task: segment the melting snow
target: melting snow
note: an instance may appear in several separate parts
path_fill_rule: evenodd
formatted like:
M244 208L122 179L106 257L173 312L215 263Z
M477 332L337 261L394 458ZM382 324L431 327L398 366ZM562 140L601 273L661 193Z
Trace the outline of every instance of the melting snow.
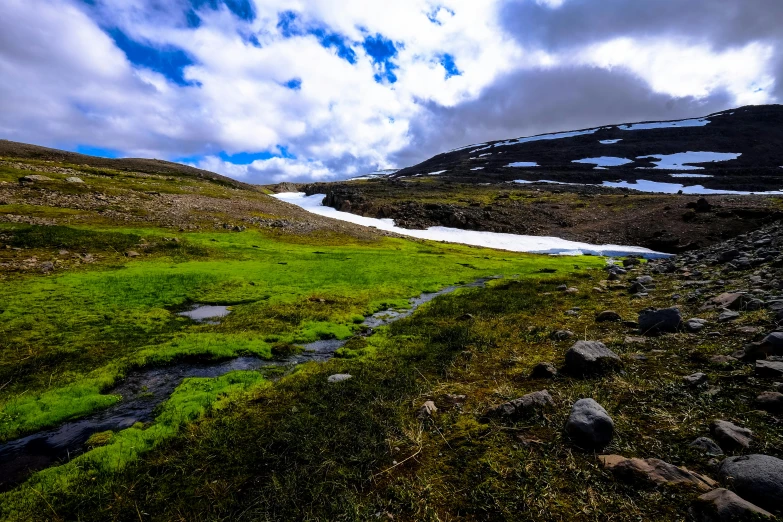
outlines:
M623 140L621 139L611 139L607 140L600 140L599 143L604 144L615 144Z
M491 153L484 153L486 154L481 154L477 157L483 157L488 156L493 154Z
M681 173L679 174L669 174L670 177L679 178L710 178L714 177L712 175L702 174L693 174Z
M678 193L681 189L684 194L716 194L739 195L750 195L754 194L765 195L783 195L783 191L753 192L710 189L704 187L700 185L688 186L684 186L680 184L657 182L639 179L634 183L629 183L625 181L617 182L612 182L604 181L602 185L607 187L620 188L626 188L646 192L671 193Z
M507 165L506 167L538 167L539 165L535 162L515 162Z
M429 173L428 175L434 176L435 175L439 175L443 173L447 172L447 170L440 170L442 171L437 171Z
M642 247L614 245L595 245L567 240L555 237L529 236L500 233L473 231L444 227L432 227L426 230L412 230L396 227L392 219L383 219L371 218L340 211L321 205L325 196L321 194L307 196L303 193L281 193L273 196L281 200L298 206L312 213L336 219L422 239L457 243L512 251L564 255L576 255L589 254L607 256L621 256L629 254L638 254L648 258L665 257L668 256Z
M704 118L700 119L692 119L675 121L661 122L639 123L627 125L621 125L617 127L622 130L641 130L658 129L705 126L710 123L710 120Z
M485 167L476 167L469 170L474 171L485 169L483 168Z
M559 139L579 136L584 135L593 134L601 128L595 128L593 129L547 134L540 135L529 137L518 138L518 139L495 143L494 147L506 146L531 142L538 141Z
M625 165L634 161L624 158L615 157L611 157L601 156L603 157L588 158L577 160L571 161L575 163L593 164L599 167L607 167Z
M646 159L653 158L657 161L653 161L656 165L655 169L680 170L701 170L703 167L687 165L697 163L706 163L720 161L727 161L737 159L742 153L692 152L694 151L666 155L661 155L657 154L637 157L637 159Z

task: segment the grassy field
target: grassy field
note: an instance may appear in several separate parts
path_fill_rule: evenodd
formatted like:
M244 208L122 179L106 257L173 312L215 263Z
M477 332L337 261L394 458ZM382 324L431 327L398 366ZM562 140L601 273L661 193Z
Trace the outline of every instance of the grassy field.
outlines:
M413 315L354 345L349 357L306 366L271 385L249 387L160 443L140 459L128 459L123 467L103 467L90 459L49 471L1 498L8 519L117 520L335 520L493 520L683 520L696 491L678 488L657 488L617 480L599 466L594 454L575 450L561 431L571 404L580 397L595 397L615 419L617 436L606 452L645 458L656 457L712 476L708 460L687 447L690 441L705 434L712 418L729 418L754 430L755 452L779 455L783 436L765 414L753 408L752 399L765 385L748 378L746 368L713 366L708 375L720 388L710 393L683 385L682 377L702 368L708 356L733 350L726 340L678 334L629 343L621 323L594 323L593 316L608 306L630 319L650 301L634 301L624 294L596 294L590 290L601 276L597 270L579 271L493 282L488 289L464 290L437 299ZM597 378L544 381L527 378L534 364L547 360L559 365L570 342L553 342L548 335L557 328L569 328L583 338L602 340L623 358L623 373ZM546 387L553 396L556 406L545 414L513 422L485 421L482 413L490 406ZM430 398L442 408L432 419L418 419L417 409ZM467 396L463 407L445 408L447 393ZM747 315L737 327L763 323L768 319L761 313ZM327 375L348 372L354 378L339 384L326 383ZM554 291L561 282L581 289L574 295ZM564 313L576 306L582 309L578 317Z

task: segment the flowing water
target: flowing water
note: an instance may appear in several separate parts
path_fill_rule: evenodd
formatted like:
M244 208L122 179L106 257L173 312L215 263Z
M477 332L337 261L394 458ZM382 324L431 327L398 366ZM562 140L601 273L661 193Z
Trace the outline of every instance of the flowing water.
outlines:
M139 422L149 422L154 420L156 408L168 398L185 378L197 377L206 378L215 378L233 371L262 369L266 367L289 367L309 361L323 362L331 358L337 350L346 344L347 340L327 339L303 345L304 349L301 353L277 360L266 360L254 357L240 357L225 361L198 363L181 363L164 367L147 368L131 372L122 382L106 393L121 396L122 400L113 406L79 419L66 422L57 427L39 432L0 445L0 490L6 490L21 482L34 472L67 461L83 452L87 441L94 434L110 430L115 431L130 427ZM365 328L363 335L370 335L373 329L410 316L417 308L439 296L450 293L460 288L483 287L489 279L482 279L469 284L450 286L436 292L423 294L409 300L409 308L402 310L385 310L367 317L362 324ZM180 313L203 323L226 315L230 312L224 307L196 305L191 311Z

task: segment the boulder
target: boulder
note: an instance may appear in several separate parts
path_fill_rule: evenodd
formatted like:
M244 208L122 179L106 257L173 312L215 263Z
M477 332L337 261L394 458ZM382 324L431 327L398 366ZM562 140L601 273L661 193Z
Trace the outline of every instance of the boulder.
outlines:
M651 335L668 332L672 333L677 332L682 322L682 318L679 308L674 307L664 309L643 311L639 313L639 327L643 334Z
M696 500L692 508L691 512L696 522L738 522L766 517L771 518L771 513L745 500L729 490L722 488L718 488L702 495Z
M781 510L783 506L783 460L771 456L755 454L743 456L730 457L723 461L719 471L719 478L734 491L743 498L767 510Z
M727 292L715 297L711 301L717 308L726 308L732 310L743 310L747 309L748 303L754 299L751 296L747 294L739 292Z
M327 378L328 383L333 383L342 382L348 380L352 378L352 375L348 374L333 374Z
M709 456L720 456L724 454L723 450L712 439L705 437L699 437L689 444L689 446Z
M554 402L548 390L542 390L525 395L519 398L490 408L486 413L486 417L499 417L511 419L524 418L540 412L552 406Z
M783 355L783 332L772 332L761 341L757 343L752 343L744 348L744 352L743 359L749 361L764 359L771 355Z
M612 472L620 478L631 481L635 480L652 483L658 486L681 486L694 488L703 491L708 491L717 486L716 482L710 478L691 471L683 467L678 467L656 458L645 459L633 458L628 458L618 455L602 455L598 457L604 467Z
M604 408L592 398L579 399L573 406L565 426L565 431L574 444L585 449L593 450L605 448L610 442L614 433L614 425L613 421Z
M557 377L558 373L557 369L551 363L543 362L536 365L531 372L530 377L532 379L552 379Z
M768 360L757 360L756 362L755 371L756 375L760 377L783 378L783 362Z
M568 372L577 375L585 375L601 373L618 367L621 363L619 356L615 353L607 348L603 343L596 341L578 341L569 349L565 355L565 365Z
M65 179L66 182L73 183L84 183L84 182L81 178L77 177L69 177Z
M767 391L762 393L757 397L756 401L760 408L771 413L783 413L783 393Z
M595 321L598 322L618 322L622 321L622 317L618 313L614 311L603 311L596 316Z
M744 449L748 448L750 444L752 435L752 431L746 428L740 427L728 421L722 420L714 420L710 428L713 436L724 451L730 451Z

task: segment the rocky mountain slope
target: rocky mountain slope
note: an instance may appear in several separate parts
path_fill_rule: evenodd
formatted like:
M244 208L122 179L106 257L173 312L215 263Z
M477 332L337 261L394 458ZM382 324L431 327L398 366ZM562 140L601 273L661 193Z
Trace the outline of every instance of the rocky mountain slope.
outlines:
M417 176L435 176L472 183L498 182L522 179L532 181L544 179L560 182L600 184L605 181L625 181L631 183L639 179L669 183L696 182L709 188L748 191L777 191L783 187L783 105L743 107L708 115L703 118L668 122L647 122L615 125L522 138L492 141L458 148L392 174L391 178L402 179ZM712 176L691 180L674 178L670 175L683 173Z

